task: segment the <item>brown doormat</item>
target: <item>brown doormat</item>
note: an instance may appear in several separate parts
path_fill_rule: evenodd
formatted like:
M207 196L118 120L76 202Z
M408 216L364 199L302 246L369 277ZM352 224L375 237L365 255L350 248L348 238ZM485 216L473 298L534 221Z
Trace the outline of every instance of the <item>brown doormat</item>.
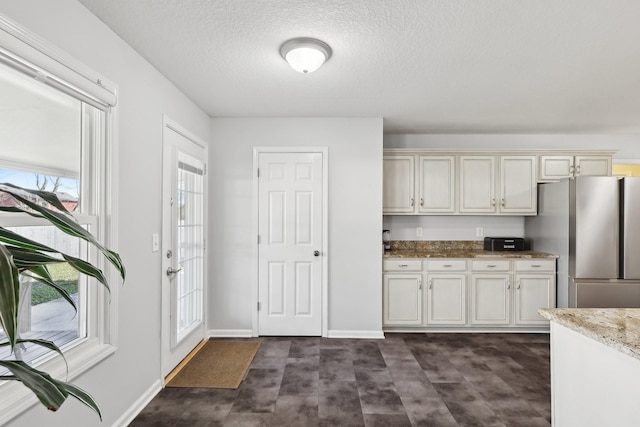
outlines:
M260 341L221 341L209 340L177 374L167 383L165 387L190 387L234 389L238 388L256 353L260 344Z

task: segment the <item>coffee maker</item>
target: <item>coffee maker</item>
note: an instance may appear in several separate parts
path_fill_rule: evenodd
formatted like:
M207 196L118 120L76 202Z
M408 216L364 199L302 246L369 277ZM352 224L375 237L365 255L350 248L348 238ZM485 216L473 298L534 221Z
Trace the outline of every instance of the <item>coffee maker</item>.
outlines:
M383 230L383 235L382 239L383 243L383 247L384 251L388 251L391 249L391 245L389 244L391 243L390 236L390 230Z

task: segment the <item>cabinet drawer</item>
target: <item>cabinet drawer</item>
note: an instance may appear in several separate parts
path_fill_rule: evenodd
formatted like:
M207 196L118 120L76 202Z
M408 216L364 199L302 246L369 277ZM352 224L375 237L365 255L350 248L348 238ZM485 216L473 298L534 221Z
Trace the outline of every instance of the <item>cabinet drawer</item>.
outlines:
M527 271L531 272L538 271L551 272L555 270L556 260L527 259L520 260L515 260L515 271Z
M383 271L422 271L422 261L413 259L387 259L383 261Z
M442 259L440 260L427 260L427 271L466 271L466 260L462 259Z
M510 260L472 260L472 271L510 271Z

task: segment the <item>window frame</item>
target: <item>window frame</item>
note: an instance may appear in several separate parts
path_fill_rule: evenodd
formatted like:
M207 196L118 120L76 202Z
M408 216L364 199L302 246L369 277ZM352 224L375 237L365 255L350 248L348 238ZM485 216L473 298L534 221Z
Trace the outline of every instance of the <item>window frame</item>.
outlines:
M96 181L80 188L83 194L89 188L98 190L98 195L91 197L96 203L91 209L92 214L73 214L80 222L92 224L91 232L106 246L118 252L118 173L116 160L118 153L117 126L117 86L49 42L13 22L0 14L0 61L86 103L104 111L104 122L99 129L105 133L99 139L100 145L92 148L92 154L83 150L81 168L92 168L91 179ZM68 365L58 356L53 355L36 366L56 378L71 381L96 365L116 351L118 342L118 291L121 281L117 271L100 257L95 256L95 261L103 270L110 284L110 293L97 284L88 286L88 310L87 337L78 339L62 347ZM0 425L4 424L37 403L37 398L21 383L13 381L0 384ZM39 225L48 224L40 219L1 213L0 222L4 226ZM82 170L80 176L86 176L86 170Z

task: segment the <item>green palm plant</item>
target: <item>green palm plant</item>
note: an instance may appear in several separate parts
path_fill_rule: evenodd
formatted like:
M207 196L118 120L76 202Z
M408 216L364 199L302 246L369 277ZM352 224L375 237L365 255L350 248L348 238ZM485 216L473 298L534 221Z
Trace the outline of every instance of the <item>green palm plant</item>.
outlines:
M18 313L20 290L20 276L37 280L53 288L78 311L75 303L67 291L53 280L47 266L55 263L66 262L77 271L94 278L109 291L109 285L103 272L93 264L21 236L0 226L0 324L6 336L6 340L0 343L0 347L10 347L12 353L17 345L28 343L42 346L57 353L64 358L62 351L51 341L35 339L20 339L18 331ZM110 264L116 268L123 280L125 279L125 269L118 254L106 248L73 218L54 193L43 191L24 189L8 183L0 183L0 192L13 198L16 206L0 206L0 211L19 213L25 213L34 217L46 219L51 224L68 235L84 240L97 248ZM21 360L0 360L0 365L11 373L7 375L0 375L0 380L20 381L33 392L42 404L49 409L55 411L71 396L95 411L102 420L99 406L88 393L70 383L52 378L48 373L38 370Z

